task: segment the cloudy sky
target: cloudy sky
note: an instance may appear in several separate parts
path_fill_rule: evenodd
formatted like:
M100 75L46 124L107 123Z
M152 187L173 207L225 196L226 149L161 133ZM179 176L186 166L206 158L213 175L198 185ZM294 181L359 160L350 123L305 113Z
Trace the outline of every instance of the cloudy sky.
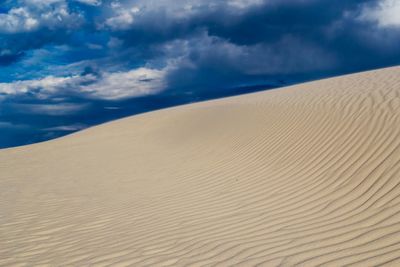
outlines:
M20 145L53 138L109 120L163 107L273 87L348 73L400 64L400 0L350 0L342 1L320 0L65 0L1 0L0 5L0 147Z

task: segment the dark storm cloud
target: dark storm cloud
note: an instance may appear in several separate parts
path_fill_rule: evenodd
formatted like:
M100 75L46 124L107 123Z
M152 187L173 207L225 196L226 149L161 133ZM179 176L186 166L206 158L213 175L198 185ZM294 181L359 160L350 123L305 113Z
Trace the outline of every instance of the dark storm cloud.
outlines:
M203 84L218 86L228 80L244 82L266 76L281 74L285 75L316 72L329 74L346 72L395 64L399 61L400 55L396 45L400 40L398 27L380 28L375 21L360 19L363 11L367 7L376 8L380 2L369 0L331 1L323 0L310 0L296 1L290 0L268 1L257 0L195 1L186 0L172 1L161 0L157 1L108 1L23 0L8 2L8 10L2 12L2 17L10 22L0 24L1 42L0 49L4 52L0 59L2 65L10 64L22 59L25 52L51 46L66 46L70 48L64 54L69 61L61 64L90 60L90 64L82 64L82 68L92 65L99 65L100 71L107 69L125 71L145 66L160 69L168 66L167 73L172 87L183 87L179 83L180 72L188 77L192 77L192 83L184 80L185 86L199 87ZM42 12L52 16L43 20ZM62 56L56 58L61 61Z
M115 14L106 20L105 26L113 36L124 42L123 48L137 50L131 53L132 59L158 62L163 59L167 62L172 59L177 59L169 75L172 88L185 87L219 86L225 83L236 82L245 83L260 79L260 76L302 74L312 77L317 73L325 76L397 64L400 60L400 51L396 48L400 40L398 27L388 29L379 27L376 22L362 19L362 14L366 7L376 7L378 2L369 0L361 1L341 1L311 0L309 1L280 1L260 3L240 9L228 8L226 4L218 4L213 8L207 8L208 0L190 12L175 6L144 4L141 10L141 0L118 7L127 12ZM180 1L182 5L189 1Z

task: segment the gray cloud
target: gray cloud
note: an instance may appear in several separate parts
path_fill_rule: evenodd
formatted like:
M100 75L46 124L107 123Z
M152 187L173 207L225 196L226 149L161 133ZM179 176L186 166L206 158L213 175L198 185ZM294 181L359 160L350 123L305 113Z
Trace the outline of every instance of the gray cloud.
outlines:
M25 114L30 114L30 115L34 114L54 116L62 116L77 113L87 108L87 104L75 103L58 103L54 104L13 104L12 106L18 113Z
M227 12L236 15L246 11L248 9L263 5L266 0L233 0L219 1L205 0L201 1L185 0L177 0L173 1L163 0L154 1L140 0L134 1L114 1L110 3L111 12L105 17L104 25L109 27L114 30L125 30L138 25L148 24L154 22L154 18L157 17L157 20L162 20L164 23L156 25L159 27L165 27L174 23L187 23L187 21L197 17L201 17L208 13Z
M60 131L67 132L78 131L87 128L88 126L84 124L77 123L77 124L66 125L58 126L42 129L42 131L49 132L56 131Z
M93 99L114 100L154 94L167 90L188 91L268 83L274 79L306 79L392 65L400 62L400 53L397 46L400 40L397 11L399 6L397 0L353 0L336 2L321 0L283 0L273 1L257 0L197 1L193 0L159 1L132 0L118 1L81 0L19 0L1 15L0 27L0 59L0 65L7 66L20 62L20 72L35 74L33 78L17 79L0 83L0 93L3 98L22 95L38 99L76 96ZM35 67L43 61L40 57L39 48L46 52L45 59L54 56L53 65L40 75ZM95 72L85 72L84 67L94 67Z
M15 123L4 121L0 121L0 129L20 129L18 130L29 128L29 125L25 124L21 124Z

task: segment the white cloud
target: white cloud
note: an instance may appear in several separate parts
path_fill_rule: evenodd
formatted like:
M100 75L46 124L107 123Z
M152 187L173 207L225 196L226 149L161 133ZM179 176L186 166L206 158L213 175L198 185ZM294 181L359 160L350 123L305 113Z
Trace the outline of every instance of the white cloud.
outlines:
M59 3L63 3L66 1L64 0L20 0L20 1L22 4L22 6L41 7L40 8L51 5Z
M137 6L125 7L121 6L117 4L114 4L113 7L114 15L106 19L105 24L107 26L111 28L112 29L117 29L121 30L129 28L133 23L135 19L136 14L138 14L140 10Z
M88 97L103 99L119 99L139 96L151 94L158 92L166 88L166 69L160 70L143 67L126 72L104 73L99 77L92 74L88 74L83 76L78 75L63 77L48 76L44 78L35 80L30 80L16 81L9 83L0 83L0 95L7 96L18 95L31 93L37 98L44 99L64 93L82 94Z
M205 0L201 1L189 0L173 0L175 1L165 0L150 1L146 0L138 0L133 2L129 1L122 4L122 3L115 1L110 3L111 13L104 21L104 25L114 30L124 30L129 28L132 26L141 22L149 22L153 21L153 16L157 14L164 17L170 22L176 20L186 19L218 10L222 10L225 12L241 12L259 5L265 3L265 0L233 0L221 1Z
M400 27L400 0L381 0L377 5L373 7L369 6L364 8L361 17L362 20L367 20L376 22L380 27Z
M59 28L71 28L79 25L82 19L81 15L77 13L70 13L67 3L63 0L25 0L21 6L10 9L7 13L0 14L0 33L10 33L31 32L43 27L50 29Z
M102 0L75 0L75 1L85 4L95 6L100 6L102 4Z
M7 14L0 14L0 32L5 33L9 33L22 32L31 31L39 27L39 21L30 14L27 9L23 8L15 8L10 10Z
M146 95L156 93L166 88L166 82L165 80L166 70L161 70L145 68L140 68L126 72L108 73L104 74L100 80L95 83L82 87L81 91L86 93L96 98L107 99L118 99Z
M29 80L17 81L9 83L0 83L0 94L7 95L13 95L24 94L34 92L38 98L45 98L49 95L55 94L63 89L70 87L75 87L84 82L94 81L95 77L92 75L81 76L75 75L77 76L61 77L48 76L44 78L35 80Z
M232 7L240 9L244 9L255 6L260 5L264 3L264 0L230 0L226 2Z

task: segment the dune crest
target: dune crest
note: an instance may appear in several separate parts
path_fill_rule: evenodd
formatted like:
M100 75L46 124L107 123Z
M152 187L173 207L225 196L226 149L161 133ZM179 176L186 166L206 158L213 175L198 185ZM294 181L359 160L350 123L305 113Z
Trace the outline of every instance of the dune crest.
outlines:
M0 151L0 266L256 266L317 266L344 266L400 265L400 66L308 83L275 90L195 104L139 115L92 128L64 138L34 145Z

